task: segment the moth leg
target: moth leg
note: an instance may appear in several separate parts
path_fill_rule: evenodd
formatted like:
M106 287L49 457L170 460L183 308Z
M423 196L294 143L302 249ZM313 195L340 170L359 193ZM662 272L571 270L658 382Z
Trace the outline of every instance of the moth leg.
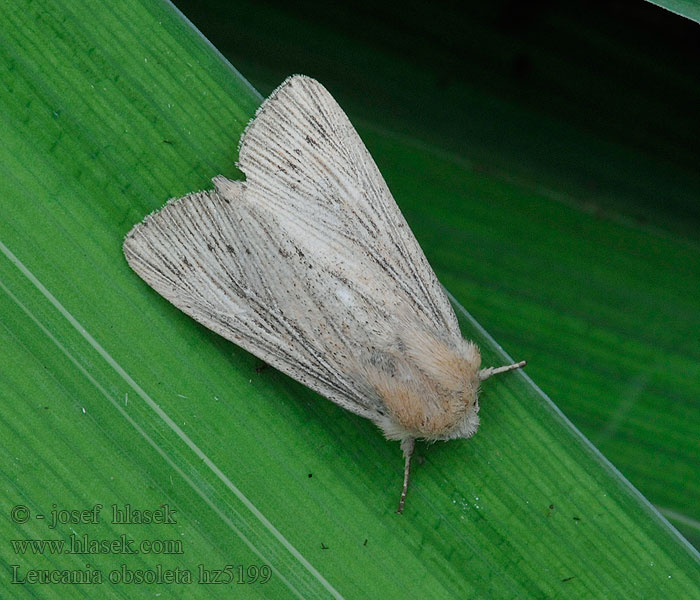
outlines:
M403 510L409 482L411 458L415 447L415 438L409 438L402 439L401 446L405 459L404 477L403 488L397 513L402 514Z

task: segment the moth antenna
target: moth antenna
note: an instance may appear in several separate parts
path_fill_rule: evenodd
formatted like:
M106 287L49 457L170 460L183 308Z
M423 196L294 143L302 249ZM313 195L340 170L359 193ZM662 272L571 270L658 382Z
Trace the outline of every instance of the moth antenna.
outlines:
M410 465L415 446L415 438L409 438L402 439L401 446L405 459L404 477L403 488L397 513L402 514L403 510L409 482L410 472Z
M497 367L490 367L479 370L479 380L483 381L489 378L494 375L506 372L517 369L522 368L527 365L526 361L520 361L520 362L505 366Z

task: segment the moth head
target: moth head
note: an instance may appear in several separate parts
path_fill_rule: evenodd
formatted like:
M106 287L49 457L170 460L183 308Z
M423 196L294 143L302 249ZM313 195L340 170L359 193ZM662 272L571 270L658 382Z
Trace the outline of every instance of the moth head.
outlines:
M469 366L465 370L468 374L462 391L464 404L466 408L461 420L445 439L464 438L469 437L475 433L479 424L478 414L479 410L479 395L481 383L494 375L521 368L526 365L526 361L522 361L508 365L497 367L479 368L481 361L479 350L473 342L463 340L463 346L461 352Z
M440 431L435 431L433 439L444 440L470 437L477 431L480 422L478 414L479 410L480 376L481 355L478 346L473 342L466 340L460 340L456 347L447 351L438 352L439 358L447 368L440 374L436 391L437 395L440 400L440 411L450 417L444 428Z

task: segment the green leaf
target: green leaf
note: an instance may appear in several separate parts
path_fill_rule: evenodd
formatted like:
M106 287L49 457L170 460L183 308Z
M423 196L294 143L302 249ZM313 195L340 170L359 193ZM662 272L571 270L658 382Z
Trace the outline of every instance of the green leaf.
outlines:
M219 173L234 177L237 139L261 98L169 4L129 0L118 4L5 2L0 13L3 125L0 159L3 218L0 222L0 348L0 449L3 458L2 589L10 597L205 597L406 597L527 597L698 597L698 555L579 434L525 374L488 381L482 400L483 427L472 440L418 447L425 464L417 464L404 516L393 513L400 488L402 462L398 445L383 440L375 426L346 412L275 371L190 320L148 288L124 263L120 241L133 224L170 197L209 186L209 178ZM437 181L449 170L451 185L460 186L453 162L376 131L370 145L385 143L401 161L387 165L392 185L411 159L426 181ZM157 552L119 554L110 546L88 555L21 546L25 540L72 540L121 540L122 549L155 542ZM66 570L65 577L103 577L102 584L10 583L29 577L32 570ZM461 310L464 334L481 343L486 364L504 360L498 345ZM112 505L123 511L126 506L172 516L171 522L127 525L113 520ZM218 573L254 583L209 586L196 583ZM176 583L147 583L165 569L181 580ZM261 583L266 564L273 570L269 582Z
M651 3L666 9L674 13L700 23L700 4L695 0L646 0Z
M189 15L261 91L271 91L289 72L305 72L324 82L348 110L381 167L439 277L514 355L532 357L528 371L572 420L696 547L700 547L700 422L698 415L700 349L696 332L700 330L700 255L698 251L700 181L697 177L697 110L700 87L687 60L694 25L643 3L633 7L603 6L582 12L577 3L550 5L527 15L520 33L502 27L507 9L471 4L459 20L450 9L420 4L397 25L391 6L373 5L371 22L364 11L334 5L324 10L314 3L297 3L293 14L280 6L237 1L233 19L230 7L219 0L183 2Z

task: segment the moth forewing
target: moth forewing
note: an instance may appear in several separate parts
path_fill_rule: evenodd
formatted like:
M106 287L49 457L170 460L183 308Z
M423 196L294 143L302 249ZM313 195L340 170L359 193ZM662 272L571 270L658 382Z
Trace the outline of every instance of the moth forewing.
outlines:
M261 106L239 141L239 167L247 178L243 183L220 176L214 178L215 189L175 199L131 230L124 243L124 253L131 267L160 294L196 320L348 410L375 422L388 438L400 440L405 459L404 483L399 512L403 509L415 439L437 440L471 436L478 426L478 390L480 381L503 369L481 369L477 345L461 339L456 317L446 296L371 157L346 115L322 85L306 76L289 77Z

